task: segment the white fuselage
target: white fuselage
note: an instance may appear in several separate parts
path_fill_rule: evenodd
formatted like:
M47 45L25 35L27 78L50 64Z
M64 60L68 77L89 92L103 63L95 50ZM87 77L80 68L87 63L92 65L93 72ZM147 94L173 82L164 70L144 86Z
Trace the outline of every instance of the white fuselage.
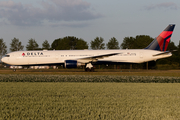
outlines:
M125 50L60 50L40 51L19 51L10 53L6 55L7 56L2 58L2 62L3 62L10 65L34 65L38 64L39 65L58 64L62 64L67 60L76 60L80 63L99 62L111 62L130 63L141 63L159 59L169 57L173 54L170 54L172 53L155 56L154 55L163 53L164 52L154 50L144 49L129 49ZM89 58L95 56L99 56L108 54L112 54L115 53L119 53L119 54L102 58L101 58L94 60L91 61L91 59L83 59L85 58Z

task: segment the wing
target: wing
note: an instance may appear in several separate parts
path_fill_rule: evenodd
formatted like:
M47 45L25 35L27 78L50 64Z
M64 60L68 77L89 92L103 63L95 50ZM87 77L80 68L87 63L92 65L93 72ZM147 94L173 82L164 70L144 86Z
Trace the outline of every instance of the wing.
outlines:
M119 53L113 53L109 54L105 54L96 56L94 56L83 58L78 59L78 61L83 61L86 62L84 61L89 62L94 61L94 62L98 60L99 59L104 59L104 58L116 55L121 54Z

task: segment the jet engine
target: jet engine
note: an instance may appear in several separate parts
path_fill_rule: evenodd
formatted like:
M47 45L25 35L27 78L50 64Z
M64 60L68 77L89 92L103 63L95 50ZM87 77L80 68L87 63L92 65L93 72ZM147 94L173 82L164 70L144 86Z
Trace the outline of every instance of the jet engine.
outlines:
M80 66L84 64L78 63L78 61L74 60L66 60L64 64L64 67L67 68L78 68L76 67Z

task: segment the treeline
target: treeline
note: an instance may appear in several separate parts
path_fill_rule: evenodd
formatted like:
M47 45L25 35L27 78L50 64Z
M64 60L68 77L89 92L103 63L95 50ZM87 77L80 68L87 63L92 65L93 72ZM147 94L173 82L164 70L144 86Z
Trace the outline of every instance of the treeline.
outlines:
M89 47L88 43L84 40L80 38L80 39L73 36L67 36L67 37L56 39L55 39L51 45L50 45L48 41L46 40L42 43L42 47L41 49L35 39L29 39L28 44L25 46L27 51L32 50L45 50L43 49L50 50L78 50L89 49ZM90 45L91 43L90 48L95 50L100 49L106 49L104 48L111 49L120 49L119 44L119 43L116 38L112 37L106 45L106 48L105 46L104 39L101 37L97 37L93 40L91 40ZM24 45L22 45L22 42L17 38L13 38L10 44L10 52L16 51L20 51L24 49ZM1 59L3 55L7 54L7 48L6 44L2 38L0 40L0 57Z
M93 40L90 41L90 45L84 40L81 38L77 38L73 36L67 36L63 38L59 38L54 40L51 45L49 44L48 40L43 41L42 46L42 48L41 49L35 39L30 38L26 46L26 50L44 50L42 49L51 50L76 50L91 49L95 50L106 49L142 49L148 46L148 45L155 39L147 35L138 35L135 37L126 37L124 38L122 43L120 45L118 41L115 37L110 38L107 44L104 43L104 39L101 37L97 37ZM167 51L177 50L176 51L175 53L174 51L172 57L167 58L158 60L155 62L149 62L149 66L153 68L156 68L158 64L159 65L165 64L174 65L179 67L180 63L179 58L180 60L180 45L177 46L173 43L175 42L170 42L168 46ZM10 50L11 52L15 51L19 51L24 49L24 45L22 45L21 41L17 38L13 38L10 44ZM2 38L0 40L0 58L7 53L7 47L5 42L4 42ZM140 68L144 67L145 65L140 64L136 64L132 66L134 67L135 65L135 68L141 66Z
M89 49L89 47L88 43L84 40L80 38L80 39L73 36L67 36L67 37L56 39L55 39L51 45L50 45L48 41L46 40L42 43L42 47L41 49L35 39L29 39L28 44L26 46L26 50L44 50L42 49L51 50L76 50ZM115 37L111 38L107 44L104 43L104 39L101 37L96 37L95 39L90 42L90 48L95 50L100 49L106 49L104 48L111 49L120 49L119 44L119 43ZM24 49L24 47L21 42L18 38L13 38L10 44L10 49L8 49L12 52L15 51L19 51ZM0 53L2 54L7 53L7 48L6 44L1 37L0 41L1 51L5 51L3 52Z

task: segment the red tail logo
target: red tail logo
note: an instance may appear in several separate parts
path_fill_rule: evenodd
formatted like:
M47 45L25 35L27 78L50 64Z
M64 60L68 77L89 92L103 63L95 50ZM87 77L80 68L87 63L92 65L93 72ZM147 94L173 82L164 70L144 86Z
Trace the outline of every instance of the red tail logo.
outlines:
M166 51L172 35L175 25L168 25L166 29L155 39L153 40L151 44L147 47L145 49L157 50L162 51Z
M171 36L173 32L174 31L164 31L155 39L157 39L159 46L161 50L162 51L166 51L167 48L171 38Z

